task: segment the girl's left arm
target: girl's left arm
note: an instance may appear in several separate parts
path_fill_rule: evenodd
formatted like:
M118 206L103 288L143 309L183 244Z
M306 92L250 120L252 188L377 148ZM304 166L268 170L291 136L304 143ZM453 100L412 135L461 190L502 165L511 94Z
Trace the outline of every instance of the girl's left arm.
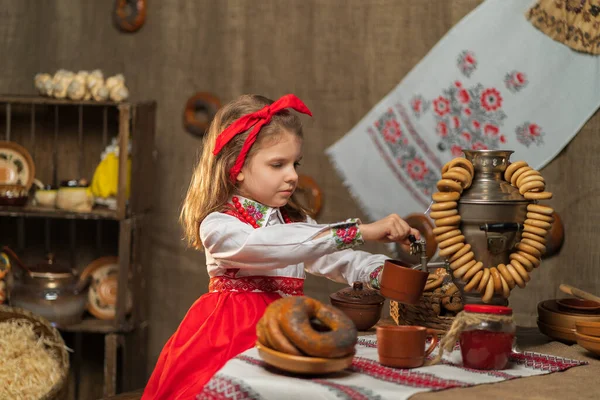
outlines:
M352 284L357 281L368 283L372 288L379 289L379 277L383 267L384 261L391 258L382 254L373 254L363 251L347 249L330 254L325 255L314 260L304 263L304 268L307 273L320 276L324 276L336 282ZM308 217L308 223L315 223L317 222Z

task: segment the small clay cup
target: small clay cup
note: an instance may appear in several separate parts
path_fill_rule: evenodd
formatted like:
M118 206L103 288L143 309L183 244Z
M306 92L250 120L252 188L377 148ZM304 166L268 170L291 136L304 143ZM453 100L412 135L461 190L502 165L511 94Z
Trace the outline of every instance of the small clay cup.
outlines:
M427 281L429 273L413 269L408 265L398 260L390 260L384 262L380 285L380 291L381 295L387 298L401 303L410 304L417 304L420 299Z
M427 356L432 352L439 342L436 330L426 328L421 326L405 326L385 325L376 327L377 342L377 346L380 364L391 367L398 368L415 368L423 365ZM432 344L425 351L425 346L427 337L432 337Z

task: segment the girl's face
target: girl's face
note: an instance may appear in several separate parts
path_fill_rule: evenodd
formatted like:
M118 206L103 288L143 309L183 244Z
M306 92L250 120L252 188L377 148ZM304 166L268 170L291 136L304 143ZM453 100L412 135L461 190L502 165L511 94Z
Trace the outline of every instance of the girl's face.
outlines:
M260 144L260 148L255 153L245 164L237 178L240 195L271 207L281 207L286 205L297 186L298 176L296 169L302 157L302 139L296 135L284 130L279 136Z

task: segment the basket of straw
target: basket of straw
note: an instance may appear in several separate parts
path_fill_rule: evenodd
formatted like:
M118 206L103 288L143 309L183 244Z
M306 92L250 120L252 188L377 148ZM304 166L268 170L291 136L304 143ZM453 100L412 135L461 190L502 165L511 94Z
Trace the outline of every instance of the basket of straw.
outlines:
M438 268L435 272L430 274L422 296L420 300L417 304L411 305L400 303L393 301L390 302L390 315L398 325L414 325L423 326L439 330L445 331L449 330L456 314L461 311L463 307L462 300L460 293L455 285L451 282L451 278L445 268Z
M61 398L64 394L67 388L69 365L69 356L63 340L59 333L47 320L28 311L23 309L0 305L0 382L0 399L26 400L53 400Z

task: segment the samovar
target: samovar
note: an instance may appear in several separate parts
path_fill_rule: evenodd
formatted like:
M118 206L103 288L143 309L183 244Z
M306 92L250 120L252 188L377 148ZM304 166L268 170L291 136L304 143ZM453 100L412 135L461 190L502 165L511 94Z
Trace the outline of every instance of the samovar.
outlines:
M520 235L527 212L527 205L532 202L524 198L515 187L503 179L504 172L510 163L509 159L513 151L507 150L463 150L464 155L473 165L475 171L472 184L468 189L464 190L458 203L458 210L461 217L461 228L466 243L470 244L476 260L483 262L484 267L491 267L510 263L509 256L514 246L520 239ZM453 281L461 292L464 304L483 304L480 293L464 291L465 283L453 277ZM506 305L508 300L495 293L490 304Z

